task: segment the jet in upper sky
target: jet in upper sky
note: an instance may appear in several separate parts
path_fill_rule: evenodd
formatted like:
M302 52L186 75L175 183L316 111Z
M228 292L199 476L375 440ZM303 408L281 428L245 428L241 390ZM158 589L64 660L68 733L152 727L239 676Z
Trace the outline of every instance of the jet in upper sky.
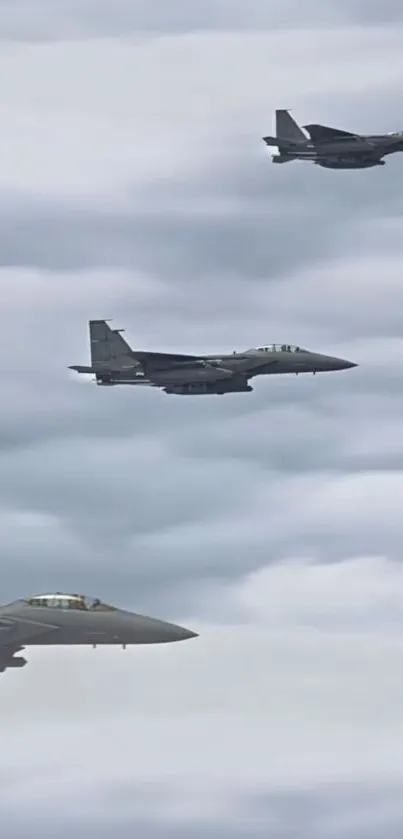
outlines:
M98 600L89 598L82 595L54 593L28 597L0 607L0 672L4 672L7 668L19 668L25 666L27 662L25 658L14 655L28 646L59 645L120 645L124 648L129 645L165 643L184 640L197 637L197 633L176 625L116 608Z
M126 385L136 386L141 385L162 388L165 393L186 395L209 394L220 394L253 391L249 380L259 375L313 373L341 370L356 367L355 363L342 359L313 352L297 346L272 344L267 346L226 354L203 355L141 351L133 350L121 335L122 330L111 329L105 320L93 320L89 322L91 366L73 365L68 368L80 373L94 374L96 383L103 386Z
M390 133L382 135L362 135L338 129L316 124L303 125L307 135L291 116L288 110L276 110L276 137L269 136L262 138L267 146L277 146L279 154L271 156L274 163L284 163L293 160L300 160L309 161L321 167L333 169L360 169L385 165L384 156L403 150L403 131Z

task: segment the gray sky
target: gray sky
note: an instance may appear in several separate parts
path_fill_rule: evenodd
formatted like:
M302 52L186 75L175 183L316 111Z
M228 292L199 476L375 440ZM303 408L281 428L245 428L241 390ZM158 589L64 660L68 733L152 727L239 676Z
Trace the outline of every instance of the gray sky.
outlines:
M168 839L172 837L356 839L401 836L403 824L402 670L403 406L402 157L390 156L384 169L336 173L298 164L273 167L260 137L273 130L273 109L289 106L300 123L323 122L358 131L378 132L402 129L403 4L360 2L202 0L146 3L134 0L14 0L0 7L0 277L2 292L2 410L0 416L0 537L3 602L45 589L75 590L192 627L201 637L188 644L144 650L29 650L29 667L1 677L2 731L0 816L8 839L72 834ZM283 341L353 359L358 369L323 376L259 379L251 396L180 400L155 391L103 390L69 372L66 365L88 362L87 320L110 316L135 348L210 352Z

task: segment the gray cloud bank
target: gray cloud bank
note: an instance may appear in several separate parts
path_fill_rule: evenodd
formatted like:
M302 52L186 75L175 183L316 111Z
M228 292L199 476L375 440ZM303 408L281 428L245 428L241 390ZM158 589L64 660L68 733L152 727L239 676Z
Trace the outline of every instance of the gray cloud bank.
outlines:
M401 791L392 789L374 790L339 789L331 789L310 791L304 794L287 791L277 795L245 798L233 803L233 815L221 820L207 819L197 824L191 819L182 819L172 825L162 824L160 818L128 817L123 814L97 821L92 818L72 818L63 813L63 826L61 830L59 819L36 820L36 828L45 838L53 836L56 829L62 837L77 831L96 832L101 839L113 835L123 839L131 835L134 829L150 839L183 839L204 839L213 833L220 839L245 839L249 837L260 839L272 830L281 839L334 839L337 835L343 838L359 834L351 833L351 823L359 825L369 839L377 839L386 828L391 839L399 839L402 819ZM155 800L156 790L140 788L116 795L117 801L124 812L126 796L132 802L137 800L141 804L148 799L151 806ZM4 823L11 839L19 839L26 836L24 825L9 824L7 818ZM167 797L173 793L169 788L165 791ZM249 815L252 810L255 814L252 820Z
M401 156L392 157L382 171L331 173L301 165L273 168L262 143L276 106L291 106L301 123L316 120L364 131L400 129L401 5L365 3L251 4L22 3L1 7L3 128L0 146L0 278L2 293L2 408L0 416L0 541L3 601L48 588L78 590L151 614L184 622L201 632L196 642L165 649L119 651L29 650L29 667L1 678L2 715L7 721L0 761L2 823L9 839L74 829L95 835L208 836L347 837L401 836L403 817L398 791L402 781L401 664L402 627L401 574L403 457L401 368L403 330ZM356 370L314 377L274 377L257 383L253 394L217 399L171 399L160 393L101 389L68 373L66 365L88 361L88 318L112 317L133 345L144 349L225 350L285 341L351 358L360 365Z
M354 24L379 24L402 21L401 4L396 0L385 0L381 9L376 0L327 0L320 4L317 0L308 0L302 5L290 0L274 0L269 5L262 0L253 0L247 5L237 0L206 0L202 3L189 4L184 0L173 0L168 4L161 3L151 4L144 0L117 0L113 4L107 0L61 0L56 7L50 0L15 0L4 5L0 13L0 29L4 37L25 40L35 40L92 36L110 37L124 35L131 31L163 34L196 31L266 30Z

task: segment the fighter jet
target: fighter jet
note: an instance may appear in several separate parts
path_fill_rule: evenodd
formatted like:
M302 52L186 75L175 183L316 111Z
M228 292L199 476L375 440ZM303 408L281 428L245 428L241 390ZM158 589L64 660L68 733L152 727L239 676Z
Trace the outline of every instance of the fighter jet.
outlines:
M356 367L355 363L346 360L309 351L300 347L286 344L273 344L230 354L196 355L132 350L129 344L122 337L121 330L112 330L105 320L89 321L91 356L91 366L73 365L68 368L80 373L95 374L95 382L100 386L129 385L145 385L161 388L165 393L185 395L238 393L253 391L249 380L259 375L274 374L327 372Z
M384 156L403 150L403 131L389 133L382 135L362 135L317 124L311 124L303 126L307 135L291 116L287 110L276 110L276 137L268 136L263 139L267 146L277 146L279 154L271 156L274 163L284 163L293 160L300 160L309 161L324 168L333 169L361 169L385 165Z
M27 664L26 658L14 655L28 646L59 645L120 645L124 648L128 645L165 643L198 637L196 633L179 626L116 608L100 601L76 594L64 594L63 593L36 595L0 607L0 672L4 672L7 668L21 668Z

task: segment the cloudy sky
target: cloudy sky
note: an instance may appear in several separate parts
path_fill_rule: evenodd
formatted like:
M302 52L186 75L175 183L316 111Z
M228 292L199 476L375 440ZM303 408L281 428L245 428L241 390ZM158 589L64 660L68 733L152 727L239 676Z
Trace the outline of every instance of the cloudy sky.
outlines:
M248 0L58 0L3 0L0 6L0 243L3 365L0 423L0 531L2 602L44 590L78 590L151 615L183 623L201 634L197 640L169 647L122 650L30 650L28 668L1 676L0 816L8 839L78 835L156 839L267 839L378 839L403 835L403 695L403 430L403 156L390 157L384 169L339 173L298 164L274 167L260 138L273 130L273 109L288 106L300 123L323 122L358 131L378 132L403 129L403 5L397 0ZM110 317L136 348L210 352L283 341L346 357L360 364L355 370L313 377L259 379L252 394L183 400L151 390L102 389L66 370L69 364L88 363L87 319Z

